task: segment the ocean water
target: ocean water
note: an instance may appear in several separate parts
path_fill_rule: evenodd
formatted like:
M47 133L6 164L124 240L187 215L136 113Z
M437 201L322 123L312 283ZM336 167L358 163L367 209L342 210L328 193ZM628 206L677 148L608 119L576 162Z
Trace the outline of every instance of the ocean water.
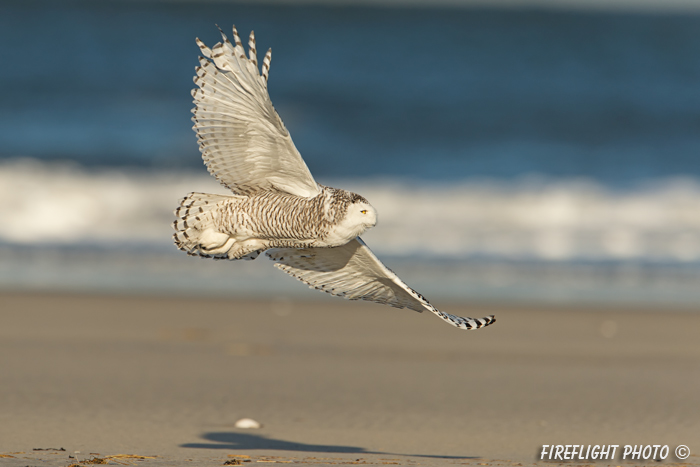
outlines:
M692 178L663 179L618 191L591 180L526 177L515 180L472 180L437 184L396 179L328 179L329 184L363 193L379 211L379 225L362 235L367 244L402 278L425 295L455 301L534 302L694 306L700 297L700 182ZM166 293L261 297L279 295L313 299L322 297L273 268L264 257L252 262L215 261L185 256L171 244L173 210L182 196L191 191L226 193L225 189L203 170L162 171L115 168L87 169L79 165L23 159L0 163L0 195L15 202L0 204L0 217L11 220L0 224L0 287L12 290L129 293Z
M194 36L212 46L219 38L215 23L228 31L234 22L243 34L255 28L259 52L273 48L270 95L317 181L363 193L379 211L379 225L364 235L367 244L410 284L429 297L479 301L536 301L697 305L700 274L700 15L671 13L633 13L523 9L284 6L195 2L42 2L28 1L0 3L0 60L7 65L0 73L3 98L0 102L0 193L11 202L0 205L0 289L241 295L266 293L305 294L304 287L274 270L268 262L215 262L185 257L170 244L172 212L179 198L191 191L225 192L202 166L190 120L192 78L198 52Z

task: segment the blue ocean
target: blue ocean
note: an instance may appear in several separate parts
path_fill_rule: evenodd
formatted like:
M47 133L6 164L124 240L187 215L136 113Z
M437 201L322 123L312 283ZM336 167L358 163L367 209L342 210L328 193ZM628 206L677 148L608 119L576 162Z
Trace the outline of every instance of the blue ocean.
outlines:
M172 246L170 226L178 199L191 191L225 192L203 167L190 120L192 79L199 52L195 36L211 46L220 40L217 24L229 35L233 23L244 36L254 28L259 52L273 48L269 87L273 102L317 182L361 192L379 210L379 224L363 238L408 283L426 295L460 301L586 303L697 307L700 293L700 15L690 13L511 8L377 6L268 4L191 1L19 1L0 2L0 187L7 202L0 209L0 290L238 295L283 294L312 299L315 294L277 271L267 262L211 262L187 257Z

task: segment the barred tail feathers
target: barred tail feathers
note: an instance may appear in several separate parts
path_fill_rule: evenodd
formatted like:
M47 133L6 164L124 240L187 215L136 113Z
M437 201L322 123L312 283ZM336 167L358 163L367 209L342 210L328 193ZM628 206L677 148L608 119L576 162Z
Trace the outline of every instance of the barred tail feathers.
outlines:
M235 241L232 237L225 233L220 232L216 229L213 209L219 202L231 197L224 195L217 195L201 193L191 193L181 200L180 205L174 212L178 219L172 224L176 232L172 235L176 246L190 255L196 255L223 259L228 257L227 253Z
M243 198L243 196L220 195L200 193L189 193L181 202L174 214L179 218L172 224L176 231L173 237L175 245L189 255L218 259L236 259L255 260L266 247L264 243L256 239L239 240L234 235L219 231L216 220L218 214L217 209L222 201ZM235 226L230 230L235 232Z

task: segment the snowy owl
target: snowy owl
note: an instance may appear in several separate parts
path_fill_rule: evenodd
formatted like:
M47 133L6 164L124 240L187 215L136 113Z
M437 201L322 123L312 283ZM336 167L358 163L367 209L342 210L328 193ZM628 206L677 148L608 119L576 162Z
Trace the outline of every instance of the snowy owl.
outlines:
M263 250L278 268L314 288L352 300L362 299L421 312L426 309L457 328L470 330L488 326L496 320L493 316L476 319L459 317L439 311L380 262L359 236L377 223L377 211L365 198L357 194L316 183L269 98L267 86L272 50L267 51L259 72L254 34L250 33L248 57L234 26L233 45L222 31L223 43L218 43L211 49L196 39L202 53L195 77L193 121L203 159L209 171L219 182L232 191L232 195L189 193L176 210L174 243L187 254L220 259L255 259Z

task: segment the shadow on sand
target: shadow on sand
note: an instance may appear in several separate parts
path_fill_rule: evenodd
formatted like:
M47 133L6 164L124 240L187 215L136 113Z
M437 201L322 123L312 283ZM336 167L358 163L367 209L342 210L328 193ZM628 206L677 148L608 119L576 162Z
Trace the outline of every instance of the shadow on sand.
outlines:
M479 457L406 454L402 454L374 451L369 451L364 448L351 446L310 444L273 439L261 435L233 432L209 432L202 435L204 442L183 444L179 447L190 448L209 449L246 450L272 450L317 453L375 454L388 455L395 455L430 458L455 459L479 459Z

